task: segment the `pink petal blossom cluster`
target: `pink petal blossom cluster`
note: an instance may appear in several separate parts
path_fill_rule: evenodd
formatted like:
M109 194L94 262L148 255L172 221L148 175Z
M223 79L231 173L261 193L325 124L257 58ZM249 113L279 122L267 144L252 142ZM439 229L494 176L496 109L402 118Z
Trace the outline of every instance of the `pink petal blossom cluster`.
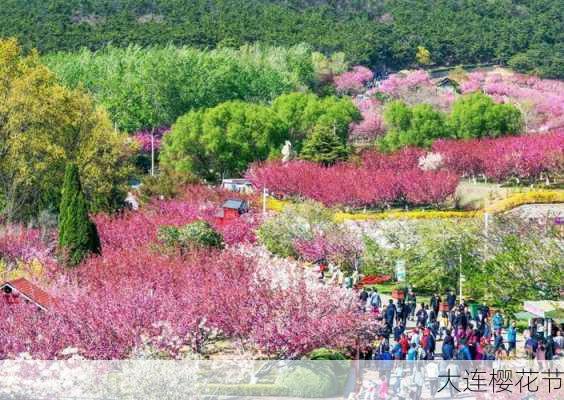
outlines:
M512 103L518 106L526 119L529 131L540 130L546 130L564 127L564 82L555 80L541 79L537 77L515 73L482 72L468 73L468 79L460 85L463 93L482 91L499 102Z
M345 72L339 75L334 78L334 83L336 88L338 92L343 93L357 93L361 92L364 88L367 82L373 80L374 76L373 72L369 69L365 67L361 66L354 66L351 71Z
M286 357L297 357L321 345L336 346L348 340L350 345L362 318L355 317L354 296L342 290L307 286L304 271L296 268L289 271L282 286L273 287L273 273L253 257L231 251L191 254L186 257L163 255L146 247L110 250L103 256L90 259L75 271L67 273L67 283L50 288L57 293L57 305L41 313L25 302L17 305L0 302L0 332L0 359L13 358L25 352L42 359L64 358L64 350L71 347L78 349L80 355L89 359L121 359L131 357L135 349L149 343L159 351L174 358L181 357L183 351L200 352L214 331L233 339L235 344Z
M398 97L404 92L418 88L425 87L429 87L433 86L429 74L423 70L417 70L413 71L410 71L406 73L400 73L392 74L380 84L379 91L394 97Z
M333 263L337 265L341 265L345 264L352 265L358 256L362 253L363 245L361 241L353 235L345 234L341 231L335 230L329 230L322 232L316 232L311 240L303 239L294 241L294 247L302 259L311 262L315 262L319 260L325 260Z
M51 247L45 244L42 238L41 229L28 229L22 226L14 225L6 225L0 229L0 260L4 260L10 263L13 263L18 261L29 262L36 260L44 262L51 258L53 252Z
M358 166L351 163L344 163L329 167L325 167L315 163L303 161L295 161L284 164L280 162L270 162L253 165L246 175L256 187L266 188L277 195L311 199L322 203L327 206L368 207L386 207L392 204L407 202L412 205L438 205L454 194L459 180L457 175L446 171L423 171L417 167L418 157L413 167L400 169L384 168L370 168L370 165L375 165L379 162L386 165L387 161L377 160L371 164ZM396 160L391 159L390 165Z
M153 133L148 129L136 132L133 135L134 139L139 143L141 151L143 152L150 153L153 145L155 150L155 151L159 151L161 147L164 136L170 131L170 127L159 127L154 130Z
M357 123L352 123L349 128L349 140L354 143L360 141L373 141L376 137L381 135L385 132L385 128L382 113L382 103L373 97L358 96L354 101L362 116L362 120Z
M310 272L285 259L274 259L267 254L257 254L255 250L246 251L244 247L227 246L226 250L196 251L185 254L163 252L156 241L156 233L160 225L178 225L202 218L214 221L214 213L224 199L235 195L199 186L188 187L184 198L170 201L157 201L139 210L116 217L101 215L95 217L103 244L103 255L90 258L71 271L59 265L54 274L37 283L57 300L47 311L38 311L31 303L10 304L0 297L0 359L12 359L23 353L42 359L68 358L66 349L75 348L80 356L90 359L122 359L136 356L138 349L149 347L172 358L181 358L187 352L201 353L209 340L218 335L229 338L235 347L294 359L320 346L351 346L365 320L356 314L356 296L345 290L323 286L309 276ZM228 244L254 243L254 230L260 220L251 213L230 224L219 227ZM36 232L23 233L21 242L35 238Z
M564 172L564 129L557 132L491 139L479 139L466 141L446 140L437 140L432 147L433 151L443 156L443 163L446 168L462 176L471 176L484 175L490 179L501 182L513 178L535 180L540 178L542 174L556 176Z

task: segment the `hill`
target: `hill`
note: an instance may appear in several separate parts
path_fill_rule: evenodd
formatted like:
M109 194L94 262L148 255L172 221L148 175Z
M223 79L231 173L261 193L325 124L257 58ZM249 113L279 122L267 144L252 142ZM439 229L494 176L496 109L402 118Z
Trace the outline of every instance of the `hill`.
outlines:
M200 47L232 46L237 47L245 43L260 41L270 44L287 46L305 42L324 52L344 51L352 62L380 68L398 69L414 65L418 45L430 50L432 62L442 65L451 65L484 62L508 63L513 67L524 72L534 72L546 77L564 77L564 42L563 15L560 0L483 1L478 0L248 0L4 0L0 12L0 36L16 36L26 48L36 47L43 52L78 50L81 46L96 50L110 43L119 46L138 44L143 46L173 44Z

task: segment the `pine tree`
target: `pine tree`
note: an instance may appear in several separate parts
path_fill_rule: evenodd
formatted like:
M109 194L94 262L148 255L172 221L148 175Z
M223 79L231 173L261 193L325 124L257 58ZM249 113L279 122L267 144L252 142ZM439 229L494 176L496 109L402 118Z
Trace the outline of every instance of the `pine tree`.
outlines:
M89 218L87 202L81 187L78 168L75 164L69 163L66 168L65 177L62 192L62 199L60 207L59 224L59 247L64 256L65 262L68 266L74 266L79 264L89 253L100 254L101 250L101 245L96 226Z
M307 138L300 154L302 159L308 160L328 165L334 164L337 161L346 159L348 153L346 148L335 132L335 129L324 125L317 125L314 129L310 137Z

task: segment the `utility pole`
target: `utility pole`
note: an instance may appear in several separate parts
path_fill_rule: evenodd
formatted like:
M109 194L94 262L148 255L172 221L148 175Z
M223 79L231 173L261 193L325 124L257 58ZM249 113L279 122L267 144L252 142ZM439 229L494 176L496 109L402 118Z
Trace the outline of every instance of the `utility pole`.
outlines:
M151 176L154 176L154 158L155 154L154 147L154 128L152 128L151 131Z

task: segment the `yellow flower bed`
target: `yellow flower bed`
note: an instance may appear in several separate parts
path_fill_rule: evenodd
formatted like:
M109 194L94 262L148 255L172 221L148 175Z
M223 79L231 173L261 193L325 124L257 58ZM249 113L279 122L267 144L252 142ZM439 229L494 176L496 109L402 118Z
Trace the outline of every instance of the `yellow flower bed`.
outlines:
M473 218L482 215L482 211L384 211L386 212L374 213L355 213L335 212L335 222L343 222L347 220L356 221L385 220L383 219L431 219L454 218Z
M484 209L488 212L495 213L504 212L522 205L531 204L556 203L564 203L564 190L555 190L551 191L545 190L537 190L528 192L514 194L489 206Z

